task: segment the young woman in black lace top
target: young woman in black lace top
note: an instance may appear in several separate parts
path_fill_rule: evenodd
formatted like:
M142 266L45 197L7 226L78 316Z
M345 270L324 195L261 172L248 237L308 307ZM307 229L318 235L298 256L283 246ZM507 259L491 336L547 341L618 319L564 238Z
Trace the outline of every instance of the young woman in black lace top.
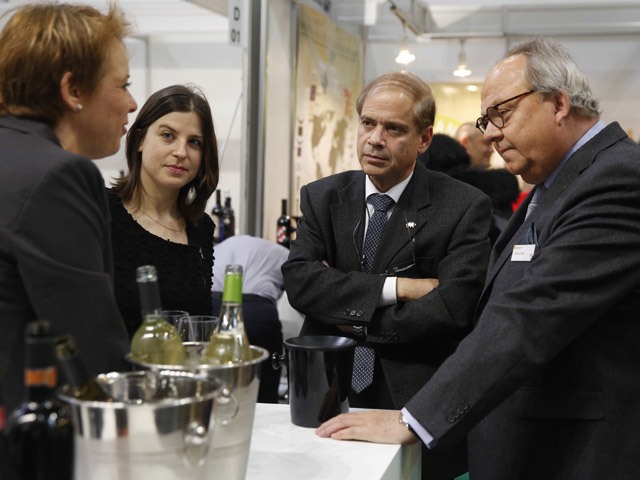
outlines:
M205 212L206 202L217 186L219 173L217 142L210 107L204 95L193 86L174 85L157 91L145 103L127 135L126 152L129 173L115 181L109 191L115 268L115 296L131 337L142 321L135 278L135 270L139 265L151 264L157 267L163 309L184 310L192 314L210 315L213 254L213 222Z

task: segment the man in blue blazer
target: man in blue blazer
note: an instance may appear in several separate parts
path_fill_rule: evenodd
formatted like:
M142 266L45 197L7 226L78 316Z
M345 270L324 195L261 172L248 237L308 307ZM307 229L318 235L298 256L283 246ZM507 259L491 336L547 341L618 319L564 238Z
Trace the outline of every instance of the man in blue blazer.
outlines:
M484 291L479 302L476 327L402 411L402 420L434 451L469 434L470 473L473 480L582 479L638 479L640 368L640 149L616 123L605 126L599 119L599 107L581 70L562 46L549 39L537 39L513 48L490 72L482 91L482 112L477 124L505 160L508 169L536 187L512 218L494 248ZM398 421L397 411L381 415L369 414L334 418L319 429L319 435L391 442L410 442L416 436Z
M375 353L373 383L362 391L349 393L350 406L373 408L400 408L413 396L470 330L475 306L482 288L489 253L488 232L491 215L489 200L481 191L438 172L430 171L416 161L418 153L423 153L431 143L435 106L429 87L418 78L404 71L380 76L364 88L356 104L360 120L357 147L362 170L339 173L304 186L301 191L302 218L298 224L297 236L283 270L288 300L294 308L306 315L301 334L353 335L361 345L371 347ZM369 194L385 193L395 200L374 259L363 259L363 242L374 211L365 204ZM452 478L466 470L466 448L461 444L446 452L425 452L423 467L426 479ZM372 262L369 273L363 272L363 260Z

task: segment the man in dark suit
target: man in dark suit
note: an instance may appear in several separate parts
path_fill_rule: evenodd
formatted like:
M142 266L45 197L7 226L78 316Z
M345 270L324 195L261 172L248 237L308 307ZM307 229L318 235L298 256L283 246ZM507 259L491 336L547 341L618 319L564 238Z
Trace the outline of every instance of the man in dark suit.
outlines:
M349 396L351 406L374 408L398 408L404 405L453 351L462 337L469 332L475 305L481 291L489 253L488 232L491 212L489 199L478 190L438 172L429 171L416 161L418 154L424 152L430 144L436 106L429 87L415 76L403 71L377 77L364 89L357 101L357 109L360 119L357 148L362 170L340 173L304 186L301 191L301 218L288 260L282 267L289 303L306 316L301 334L353 335L361 346L373 349L373 383L360 391L352 390ZM425 479L450 478L466 470L466 452L462 443L445 454L427 452L423 455ZM369 195L385 193L394 200L376 254L368 259L365 237L374 218L374 209L366 203ZM358 371L357 357L354 372Z
M490 138L511 172L522 176L526 182L537 185L507 225L494 248L484 291L479 302L476 326L424 387L404 406L402 418L434 451L469 434L470 473L473 480L582 479L638 479L637 455L640 450L640 381L640 170L640 149L616 123L605 126L599 119L599 107L581 70L562 46L549 39L537 39L513 48L491 71L482 89L482 115L476 124ZM397 412L336 417L319 428L319 435L389 442L409 442L416 437L398 422Z

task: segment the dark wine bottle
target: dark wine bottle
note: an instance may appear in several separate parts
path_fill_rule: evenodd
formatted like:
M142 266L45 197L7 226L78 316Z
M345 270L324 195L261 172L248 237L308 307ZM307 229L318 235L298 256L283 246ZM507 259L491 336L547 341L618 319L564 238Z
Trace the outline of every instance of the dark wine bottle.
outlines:
M235 235L235 216L234 211L231 204L231 198L228 194L225 199L225 204L223 210L222 222L221 235L220 241Z
M6 421L6 412L4 400L4 394L2 386L0 381L0 479L6 479L8 480L16 478L17 475L13 472L8 453L8 443L6 439L6 433L5 429Z
M221 194L220 190L216 190L216 203L212 209L211 216L213 220L215 225L214 234L214 243L219 243L221 240L221 231L222 225L223 207L221 201Z
M57 371L53 345L53 331L49 322L42 320L27 324L25 339L25 401L9 416L6 427L6 439L10 465L20 480L71 480L73 473L73 429L67 406L56 398Z
M291 224L291 219L288 214L287 207L287 200L282 198L282 205L281 214L277 221L276 240L278 244L282 245L287 248L290 248L291 240L291 233L292 229Z
M55 342L55 351L58 363L71 389L72 396L81 400L92 401L113 401L113 399L106 391L102 389L94 376L89 375L78 354L77 347L74 339L68 336L58 338Z

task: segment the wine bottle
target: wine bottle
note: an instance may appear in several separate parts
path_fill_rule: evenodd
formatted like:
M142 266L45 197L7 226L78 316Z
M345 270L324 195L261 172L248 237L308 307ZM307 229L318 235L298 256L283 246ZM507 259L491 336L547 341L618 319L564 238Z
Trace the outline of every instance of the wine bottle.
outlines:
M287 200L282 198L282 203L281 216L277 220L276 240L278 244L282 245L287 248L290 248L291 238L291 219L287 211Z
M138 286L142 317L142 324L133 335L131 345L131 359L146 363L170 365L176 365L185 363L186 355L180 336L174 326L165 321L161 315L161 306L157 272L155 267L150 264L136 268L136 279Z
M57 372L53 346L53 330L49 322L42 320L28 323L25 336L25 401L9 416L6 426L6 438L10 466L20 480L70 480L73 474L73 429L67 406L56 398Z
M235 216L234 211L231 204L231 198L228 194L225 199L225 204L223 210L222 222L221 235L220 241L235 235Z
M99 384L94 376L90 376L87 371L78 354L77 347L74 339L69 336L59 337L55 342L55 351L58 362L63 374L72 390L72 396L80 400L93 401L113 401L113 399Z
M252 359L250 345L246 333L243 320L242 297L243 270L241 265L226 265L225 276L220 314L219 319L209 342L206 354L211 363L220 365L241 363Z
M211 212L211 216L213 220L215 225L214 234L214 243L219 243L221 240L221 231L222 225L223 207L221 201L221 194L220 190L216 190L216 202ZM222 234L223 238L225 236Z

